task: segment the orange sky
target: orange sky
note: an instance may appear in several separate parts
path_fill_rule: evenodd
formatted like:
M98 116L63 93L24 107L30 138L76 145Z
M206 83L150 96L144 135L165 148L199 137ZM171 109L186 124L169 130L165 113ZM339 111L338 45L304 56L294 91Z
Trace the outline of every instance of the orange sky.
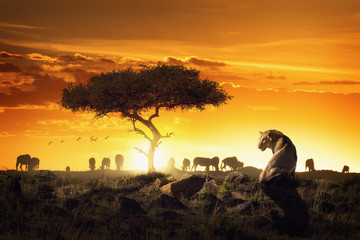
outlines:
M40 169L64 169L68 164L72 170L87 170L89 157L95 157L99 166L103 157L113 158L118 153L125 155L125 169L147 168L145 159L133 147L147 148L147 141L140 136L130 132L131 124L115 115L94 121L92 113L73 113L60 110L58 104L62 90L70 82L83 82L95 74L134 65L162 62L172 64L181 64L201 70L203 76L220 83L234 98L226 105L216 109L210 108L201 112L160 112L160 118L154 120L162 133L175 132L171 139L165 139L158 150L155 167L163 165L169 157L174 157L179 168L184 157L191 159L196 156L224 158L235 155L248 166L264 167L271 155L271 151L262 152L257 148L258 130L277 129L289 136L296 146L298 153L298 171L303 171L305 159L315 158L315 168L341 170L344 164L350 165L350 171L360 172L359 148L360 118L360 2L356 0L287 1L283 0L213 1L209 0L139 1L52 1L38 0L0 1L0 142L1 150L0 169L14 169L17 155L27 153L40 158ZM91 135L99 138L96 142L90 142Z

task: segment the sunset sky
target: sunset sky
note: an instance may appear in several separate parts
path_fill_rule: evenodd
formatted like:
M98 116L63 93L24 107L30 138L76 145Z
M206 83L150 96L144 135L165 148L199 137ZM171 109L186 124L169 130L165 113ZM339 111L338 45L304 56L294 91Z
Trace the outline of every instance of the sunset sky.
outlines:
M67 165L73 170L88 170L88 159L95 156L99 168L103 156L112 158L111 168L115 169L114 156L120 152L125 158L124 169L147 169L147 160L133 147L148 148L147 140L131 131L131 124L115 114L96 120L93 113L74 113L60 109L61 90L71 82L84 82L92 76L102 72L123 69L130 66L161 63L180 64L200 70L203 77L220 83L233 98L229 103L218 108L208 107L205 111L171 112L160 111L160 117L154 121L163 135L170 131L176 133L169 139L164 139L156 152L155 168L163 166L170 157L174 157L179 168L184 157L191 159L197 156L209 157L218 156L222 159L234 155L247 166L264 167L272 154L270 150L262 152L256 147L260 130L277 129L288 135L297 148L298 156L297 171L304 171L305 159L314 158L316 169L329 169L340 171L345 164L350 166L350 172L360 172L360 0L241 0L171 0L152 1L144 0L101 0L52 1L44 0L0 1L0 169L15 169L16 156L27 153L40 159L40 169L64 170ZM96 142L90 142L91 135L98 138Z

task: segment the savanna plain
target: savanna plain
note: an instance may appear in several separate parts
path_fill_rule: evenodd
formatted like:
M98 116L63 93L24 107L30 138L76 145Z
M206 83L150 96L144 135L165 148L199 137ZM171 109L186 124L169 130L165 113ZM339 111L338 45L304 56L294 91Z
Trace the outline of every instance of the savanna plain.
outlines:
M204 171L190 172L174 169L162 172L146 173L127 171L102 170L74 172L39 170L30 172L9 170L0 172L0 239L172 239L360 239L360 175L356 173L341 173L327 170L308 172L297 172L295 178L296 188L301 198L307 206L309 215L309 226L303 232L295 234L280 231L276 221L284 212L261 190L257 178L260 170L252 167L245 167L236 171ZM192 186L185 186L190 183L185 181L181 187L190 190L179 194L164 194L163 187L170 183L191 178L201 179L198 189L192 190Z

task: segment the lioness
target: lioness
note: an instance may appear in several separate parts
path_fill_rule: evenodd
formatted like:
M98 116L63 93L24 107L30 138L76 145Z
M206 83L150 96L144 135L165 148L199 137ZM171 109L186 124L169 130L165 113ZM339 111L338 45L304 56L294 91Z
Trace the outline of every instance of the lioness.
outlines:
M259 149L263 151L267 148L271 149L273 153L272 157L269 161L265 168L260 174L259 179L260 183L267 182L273 178L282 174L287 173L294 176L297 160L296 149L291 140L285 135L281 132L276 130L268 130L264 132L260 132L260 136L258 146Z

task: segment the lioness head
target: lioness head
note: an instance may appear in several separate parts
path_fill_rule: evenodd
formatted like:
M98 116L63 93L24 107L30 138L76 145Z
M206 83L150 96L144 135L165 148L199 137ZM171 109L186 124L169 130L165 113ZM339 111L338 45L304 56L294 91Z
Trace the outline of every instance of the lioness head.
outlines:
M263 132L259 131L260 135L258 144L258 148L263 151L267 148L271 146L272 138L271 140L271 135L270 133L272 132L268 131Z

